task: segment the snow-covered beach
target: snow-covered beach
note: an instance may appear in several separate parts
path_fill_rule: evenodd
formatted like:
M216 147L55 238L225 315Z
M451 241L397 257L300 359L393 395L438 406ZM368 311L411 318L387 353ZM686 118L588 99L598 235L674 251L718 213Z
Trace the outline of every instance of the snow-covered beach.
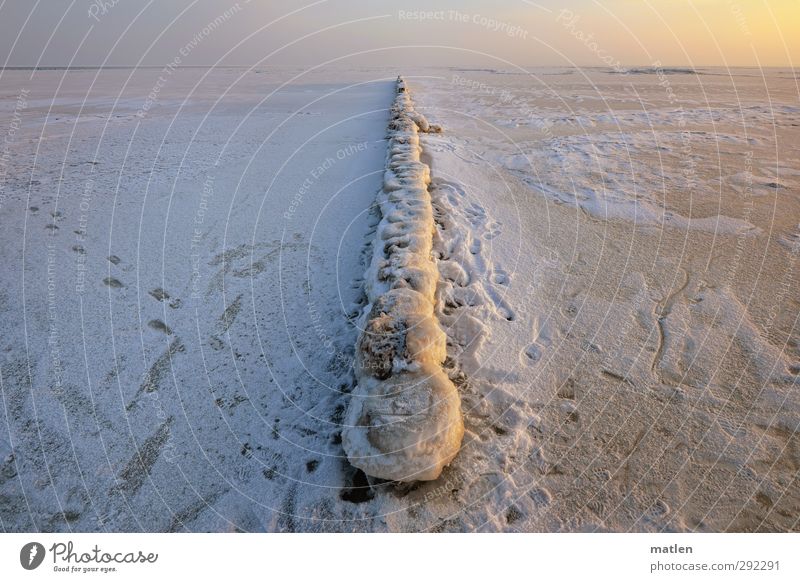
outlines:
M796 72L777 69L634 70L424 68L400 71L366 68L178 68L164 80L159 69L4 70L2 74L4 153L0 158L2 389L0 426L0 526L7 531L783 531L799 529L800 339L796 260L800 249L800 113ZM352 370L371 248L381 215L376 206L387 159L387 125L399 73L408 81L418 111L444 130L419 136L436 224L433 246L438 273L436 315L447 336L446 371L459 392L465 432L460 452L435 481L402 484L369 478L348 463L341 435L355 377Z

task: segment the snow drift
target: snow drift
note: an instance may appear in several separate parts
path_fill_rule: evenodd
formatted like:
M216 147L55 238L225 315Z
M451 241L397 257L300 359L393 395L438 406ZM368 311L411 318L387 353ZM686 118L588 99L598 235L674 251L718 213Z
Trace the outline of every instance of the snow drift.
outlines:
M434 309L439 274L432 253L435 224L428 186L430 181L429 167L420 161L419 132L437 132L442 131L415 111L404 81L398 77L397 94L391 110L387 164L383 188L377 200L381 215L374 242L372 259L365 278L368 303L359 321L361 333L357 343L355 370L357 385L352 395L343 432L343 445L350 462L370 476L399 481L434 480L458 452L464 431L457 390L441 367L446 355L446 337L436 317Z

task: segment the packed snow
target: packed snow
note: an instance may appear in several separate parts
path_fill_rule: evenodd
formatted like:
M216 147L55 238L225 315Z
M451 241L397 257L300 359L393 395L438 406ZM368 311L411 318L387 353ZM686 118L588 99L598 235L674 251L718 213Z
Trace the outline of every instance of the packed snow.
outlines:
M4 152L0 156L0 318L4 331L0 369L0 528L13 531L797 531L800 403L797 262L800 251L800 146L797 78L792 70L705 70L453 69L421 67L417 70L252 68L176 69L151 100L159 69L2 71ZM398 72L411 90L396 94Z
M365 288L368 301L359 325L361 332L356 349L355 373L358 384L351 397L343 437L344 448L351 463L373 477L398 481L435 480L458 452L464 432L459 397L454 385L441 368L446 356L446 337L438 322L434 308L439 278L433 255L434 217L429 191L430 177L428 166L420 162L419 132L439 132L440 128L429 125L424 117L416 112L404 81L398 78L397 95L391 110L389 150L383 188L376 203L382 218L377 227L372 260L365 279Z

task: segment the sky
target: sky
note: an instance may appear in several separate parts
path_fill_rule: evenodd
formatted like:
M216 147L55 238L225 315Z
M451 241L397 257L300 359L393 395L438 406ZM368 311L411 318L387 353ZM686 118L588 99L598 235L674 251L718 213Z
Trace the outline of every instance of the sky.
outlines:
M0 57L5 66L187 66L242 65L312 66L327 63L361 66L401 65L586 66L637 66L658 63L667 66L800 66L800 0L492 0L429 1L408 0L0 0Z

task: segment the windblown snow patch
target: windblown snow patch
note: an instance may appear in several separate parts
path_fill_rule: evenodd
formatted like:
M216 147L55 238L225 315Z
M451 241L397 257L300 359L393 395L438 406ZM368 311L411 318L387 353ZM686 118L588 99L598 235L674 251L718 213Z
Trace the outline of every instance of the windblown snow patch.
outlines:
M351 463L373 477L401 481L434 480L458 452L464 431L457 390L441 367L446 355L446 337L434 313L435 297L439 276L432 253L435 224L428 186L430 181L429 169L420 159L419 132L437 132L442 131L415 111L404 81L398 77L397 95L391 110L387 164L383 188L377 200L382 218L377 229L371 263L365 278L368 303L359 321L361 332L356 348L356 386L349 406L343 438L344 448Z

